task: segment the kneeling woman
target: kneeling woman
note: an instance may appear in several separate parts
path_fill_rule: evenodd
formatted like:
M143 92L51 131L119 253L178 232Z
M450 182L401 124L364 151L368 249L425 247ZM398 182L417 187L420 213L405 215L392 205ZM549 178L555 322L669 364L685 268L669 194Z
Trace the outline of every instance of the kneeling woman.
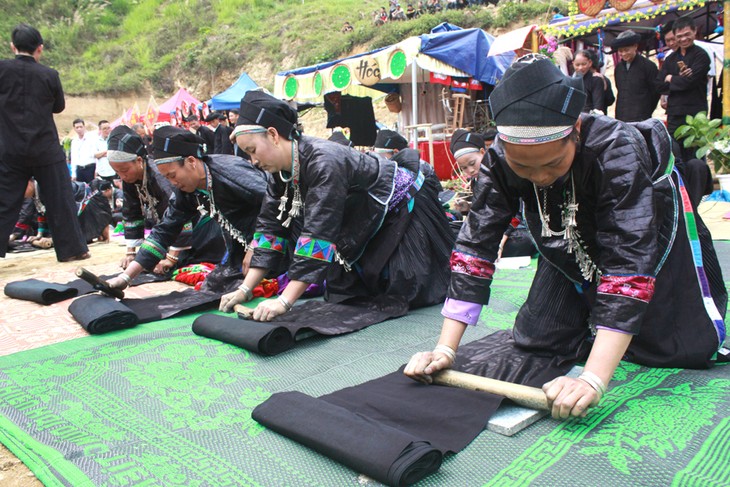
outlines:
M153 137L154 158L153 162L159 170L176 188L175 197L170 199L168 207L162 219L141 246L133 262L128 265L126 271L108 282L112 287L124 289L131 280L145 269L152 269L161 259L169 258L168 249L175 241L186 223L197 216L210 217L216 220L229 238L226 242L229 250L228 264L234 268L243 262L244 252L252 238L255 222L261 206L267 183L267 175L242 158L220 154L206 155L202 139L190 132L176 127L166 126L156 130Z
M561 377L543 386L555 417L581 416L598 403L620 360L625 359L648 366L702 368L712 365L726 335L723 318L727 303L727 294L710 235L692 204L682 165L674 166L669 135L661 122L652 119L636 124L626 124L607 117L580 114L586 96L579 81L564 76L549 60L530 57L514 63L489 98L499 134L497 144L488 151L487 170L481 175L472 210L459 235L451 260L451 285L442 314L446 317L436 350L414 355L404 372L415 379L430 383L433 372L452 366L457 348L467 325L475 324L482 305L486 305L499 242L522 200L525 220L541 255L529 296L517 316L512 335L517 346L541 354L549 354L569 361L587 359L584 374L578 379Z
M373 154L364 154L333 142L300 135L297 129L297 113L285 103L262 92L248 92L242 101L238 123L234 133L238 146L248 154L255 165L273 174L257 225L251 268L239 290L223 297L220 309L228 311L237 303L251 298L251 292L268 270L276 266L285 255L289 242L296 242L288 272L291 281L278 300L269 300L259 305L253 315L255 319L268 320L287 311L310 283L321 283L326 277L326 299L337 302L351 296L373 296L388 294L404 296L411 308L443 302L448 282L448 260L453 241L445 215L437 199L440 184L428 165L419 163L418 158L406 169L396 163Z

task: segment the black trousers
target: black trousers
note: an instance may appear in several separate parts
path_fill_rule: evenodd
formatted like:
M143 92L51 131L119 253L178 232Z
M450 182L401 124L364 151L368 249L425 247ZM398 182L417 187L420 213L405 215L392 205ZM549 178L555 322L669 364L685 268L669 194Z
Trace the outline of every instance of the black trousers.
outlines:
M76 180L80 182L84 182L88 184L94 180L95 176L96 168L96 164L94 163L86 166L80 166L76 168Z
M25 189L30 178L34 177L38 183L42 196L42 201L46 208L46 215L53 237L56 256L60 260L86 253L88 249L78 221L76 205L73 196L69 172L64 159L50 165L38 166L26 166L21 162L0 161L0 257L4 257L7 251L8 239L17 221L23 201Z

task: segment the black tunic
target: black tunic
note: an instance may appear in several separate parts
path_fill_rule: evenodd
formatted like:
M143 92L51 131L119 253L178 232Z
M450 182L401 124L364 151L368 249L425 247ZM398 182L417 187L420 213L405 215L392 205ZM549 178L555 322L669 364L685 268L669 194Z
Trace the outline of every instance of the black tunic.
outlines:
M223 124L219 124L214 133L214 147L212 153L217 154L223 154L234 155L234 150L233 143L231 142L230 137L232 130L229 126Z
M279 267L291 242L296 242L288 273L290 279L311 283L321 283L326 275L328 296L393 294L404 295L412 307L438 303L444 297L446 281L435 276L447 273L448 250L452 239L446 218L437 199L439 184L430 167L423 167L421 189L411 203L413 210L409 211L407 199L389 211L392 198L398 191L396 180L400 179L398 162L369 153L365 154L332 142L305 136L299 141L300 189L305 208L301 233L284 227L278 218L280 198L285 188L278 175L270 183L256 229L256 247L251 266L270 269ZM420 165L416 151L416 155L401 162L406 166L418 170ZM419 238L408 233L419 230Z
M586 102L582 111L587 113L594 109L602 111L605 115L606 111L605 98L605 86L603 80L600 76L594 75L592 71L588 71L583 78L584 88L587 94Z
M694 115L702 111L707 111L707 84L710 65L710 58L706 51L699 46L693 45L688 48L684 57L679 50L674 52L666 59L659 74L660 90L662 94L668 94L667 107L668 123L672 136L675 129L682 124L686 115ZM691 76L683 76L679 75L680 70L678 64L682 60L692 71ZM664 81L667 75L672 75L671 84Z
M658 70L656 65L641 55L637 54L627 70L627 63L622 61L615 67L615 79L617 90L616 119L627 122L641 121L651 117L659 99L657 78Z
M230 155L210 155L203 159L204 166L212 178L212 198L215 204L215 212L220 213L229 224L229 229L220 216L215 216L225 232L246 242L250 241L253 235L256 218L259 212L268 180L266 173L252 166L248 161ZM137 253L136 261L146 269L150 269L165 256L165 252L178 236L186 223L192 219L200 216L201 211L211 214L211 196L204 191L197 190L192 193L186 193L175 189L175 198L170 200L169 205L160 223L156 225ZM241 242L233 238L233 248L229 249L231 264L238 265L243 255Z
M709 233L687 198L680 198L680 173L673 169L668 135L662 123L652 118L635 127L603 116L584 115L581 127L581 145L571 168L578 206L577 225L583 247L603 275L589 283L584 279L574 254L567 251L567 241L558 236L542 237L539 209L550 214L551 229L561 231L561 206L567 202L571 191L570 177L549 187L544 201L532 183L515 175L504 160L499 143L489 150L486 160L489 169L481 177L470 216L463 226L452 256L452 273L449 297L460 302L487 304L499 241L522 200L525 220L542 257L527 301L516 318L514 333L516 342L525 348L568 357L585 357L590 347L591 328L604 327L635 335L627 355L631 360L653 366L708 367L724 333L724 325L713 319L712 302L723 317L728 297ZM700 237L694 248L701 250L711 298L704 302L693 259L692 248L687 236L692 223L682 213L682 203L689 203Z

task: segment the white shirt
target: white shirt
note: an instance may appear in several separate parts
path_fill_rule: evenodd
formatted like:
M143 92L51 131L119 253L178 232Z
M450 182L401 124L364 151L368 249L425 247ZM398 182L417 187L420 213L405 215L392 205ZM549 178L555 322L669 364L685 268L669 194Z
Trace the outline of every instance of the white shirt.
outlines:
M101 177L112 177L116 175L115 171L112 169L106 156L96 159L96 173ZM107 152L107 141L99 136L95 153Z
M76 175L76 167L84 167L96 163L96 159L94 155L97 151L98 143L97 141L98 137L96 134L91 134L87 132L82 139L77 138L72 140L71 145L71 173L74 178Z

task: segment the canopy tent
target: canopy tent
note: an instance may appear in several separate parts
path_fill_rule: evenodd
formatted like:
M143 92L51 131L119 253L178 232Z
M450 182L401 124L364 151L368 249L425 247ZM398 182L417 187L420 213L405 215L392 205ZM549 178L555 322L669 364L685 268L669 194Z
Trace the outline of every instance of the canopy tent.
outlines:
M171 114L174 114L179 107L184 113L188 111L183 108L194 106L196 107L202 103L186 90L184 88L180 88L171 98L167 100L158 107L159 113L156 121L171 121Z
M680 17L692 16L698 28L698 37L701 38L712 33L717 26L717 13L722 10L722 3L702 0L638 0L630 10L621 11L611 8L602 10L594 18L581 14L556 20L539 28L543 34L564 39L579 39L589 44L601 47L611 44L621 32L630 29L640 33L647 48L657 49L657 27Z
M246 92L259 88L258 84L251 79L245 71L228 89L212 97L208 104L212 110L230 110L239 108L241 100Z
M514 58L514 53L488 58L487 54L494 38L480 29L464 29L448 24L441 24L428 34L410 37L396 44L341 59L278 73L275 79L274 94L279 98L301 102L305 101L320 100L323 95L336 91L352 94L360 94L362 88L372 88L387 92L399 91L401 95L402 109L399 114L399 126L415 125L425 121L436 124L445 122L445 116L440 97L442 91L429 84L431 74L447 77L471 79L491 85L496 84Z

